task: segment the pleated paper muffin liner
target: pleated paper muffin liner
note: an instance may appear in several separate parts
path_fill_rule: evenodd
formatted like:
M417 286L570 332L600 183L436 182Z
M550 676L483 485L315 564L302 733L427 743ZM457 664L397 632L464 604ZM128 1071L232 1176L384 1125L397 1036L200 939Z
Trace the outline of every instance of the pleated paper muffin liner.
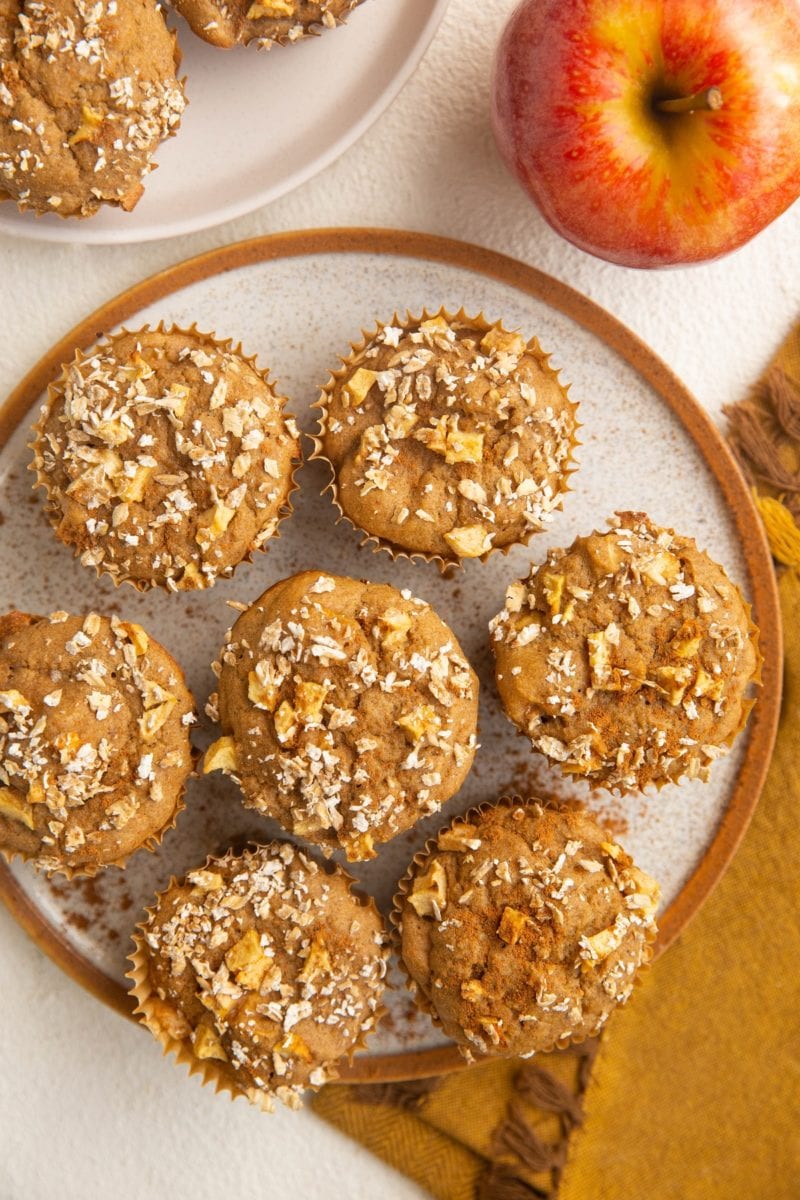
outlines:
M665 787L671 785L679 786L685 781L697 778L685 770L677 776L650 781L642 788L608 784L592 776L579 775L563 771L561 762L549 757L537 747L532 747L529 735L510 717L501 700L500 707L506 719L514 728L518 736L551 766L558 769L564 779L574 784L578 780L587 783L593 788L601 789L611 795L620 797L652 795L651 787L656 795ZM760 631L752 618L752 606L736 583L732 580L723 567L726 578L742 603L748 623L748 634L756 656L756 662L753 673L745 687L760 687L762 683L764 659L760 649ZM742 698L742 712L738 726L721 743L714 743L723 752L722 757L729 752L746 726L758 697L746 697ZM608 531L594 529L592 533L601 534ZM493 644L490 640L490 647L494 659ZM713 768L713 760L709 765Z
M362 330L362 341L351 344L351 354L340 358L341 367L331 373L318 399L311 407L319 410L317 434L310 435L315 448L308 461L323 461L330 473L330 480L321 494L329 493L338 513L336 525L343 521L361 536L360 548L369 547L373 552L386 551L393 560L419 561L435 564L444 576L463 566L465 559L460 556L447 557L401 546L366 529L351 518L342 505L339 496L337 469L324 452L323 436L329 417L328 403L335 387L350 375L358 356L387 324L399 327L404 333L421 322L442 317L451 326L456 320L472 326L483 335L492 330L507 332L501 320L489 322L482 312L471 317L462 306L454 315L442 305L435 313L424 307L418 318L407 309L404 321L394 312L391 322L377 323L373 331ZM581 426L576 419L567 456L563 463L553 504L547 511L545 518L562 509L564 496L573 491L569 483L570 476L578 470L579 465L574 456L575 449L581 445L576 436ZM560 373L549 366L551 355L543 351L536 336L527 342L526 352L536 358L538 364L561 388L575 416L580 405L569 399L569 385L561 384ZM489 550L468 560L485 563L495 552L505 555L519 546L527 546L533 536L545 530L543 524L532 527L521 537L502 546L491 546Z
M595 820L594 815L586 805L577 800L559 800L534 797L525 798L512 794L506 794L493 801L485 801L456 816L437 831L413 857L404 875L399 879L388 919L393 949L407 987L419 1009L430 1017L434 1025L451 1040L432 1003L408 970L402 952L402 925L403 911L414 880L418 872L438 850L438 838L457 825L478 821L489 812L499 809L511 810L536 806L557 811L584 811ZM640 986L642 972L652 961L657 933L655 925L644 930L645 942L642 957L634 977L634 986ZM599 1030L579 1034L571 1033L534 1053L542 1054L584 1043L597 1035ZM486 1061L503 1055L485 1054L461 1042L454 1043L467 1062ZM617 839L608 831L604 830L613 842Z
M234 343L233 338L219 339L216 334L203 332L195 324L185 327L160 321L155 327L148 324L134 331L125 327L97 342L87 350L76 349L72 359L62 365L60 375L48 385L48 398L32 428L34 440L27 445L35 457L27 468L36 474L33 490L43 489L45 493L44 507L46 516L58 539L73 552L73 558L80 560L85 551L63 540L58 529L62 512L60 493L44 469L39 447L48 415L53 405L61 396L68 381L70 370L91 358L105 341L111 348L123 337L136 337L149 333L198 338L220 353L231 353L247 364L275 393L283 420L294 420L293 415L286 411L287 397L283 396L271 379L269 370L258 367L257 356L245 356L241 343ZM280 524L294 512L291 496L299 489L295 476L302 465L302 438L297 438L297 454L292 461L286 496L275 517L275 531L262 541L251 545L244 555L209 582L176 585L174 589L161 582L119 576L102 564L82 564L93 566L97 578L108 575L116 588L124 583L141 593L157 588L169 593L207 590L219 580L230 580L242 563L251 563L255 552L267 552L269 544L280 537Z
M217 1059L199 1059L194 1053L188 1038L176 1038L165 1028L155 1009L162 1002L151 985L149 970L150 951L144 939L150 920L156 913L160 902L172 889L182 883L176 876L172 876L166 886L156 894L153 905L145 909L145 917L135 928L132 937L134 948L128 959L132 967L125 977L133 982L129 992L136 1002L134 1013L162 1047L163 1055L175 1054L176 1064L188 1067L189 1076L201 1075L201 1086L213 1086L215 1093L226 1092L231 1100L244 1098L266 1112L272 1112L277 1092L255 1092L250 1095L241 1087L232 1068ZM372 898L364 893L353 878L342 868L318 858L305 847L298 847L288 842L250 842L244 849L231 850L220 856L207 856L204 862L191 870L201 870L227 865L242 854L289 844L313 862L328 875L338 874L347 881L348 894L353 897L361 908L370 909L379 919L384 930L385 925ZM371 1028L360 1031L352 1044L337 1061L325 1064L325 1081L319 1084L303 1083L304 1090L314 1092L338 1078L340 1065L345 1062L351 1064L354 1056L368 1048L368 1041L387 1012L386 1006L379 1004L374 1012ZM300 1107L302 1103L299 1099L294 1105L289 1098L283 1101L289 1107ZM385 962L389 959L389 949L386 944L381 953Z
M114 866L124 871L132 856L143 850L148 853L156 853L168 832L176 827L178 818L186 807L185 798L188 781L195 776L201 751L189 744L190 764L176 797L174 809L165 823L157 830L148 836L137 846L125 854L101 863L79 865L75 866L65 862L52 867L42 867L37 864L38 852L30 854L20 850L9 850L0 845L0 857L10 864L17 860L32 863L37 871L49 878L59 875L64 877L69 881L82 878L93 878ZM192 697L193 704L192 713L196 715L197 707L194 697L186 684L184 672L175 659L171 659L183 685Z

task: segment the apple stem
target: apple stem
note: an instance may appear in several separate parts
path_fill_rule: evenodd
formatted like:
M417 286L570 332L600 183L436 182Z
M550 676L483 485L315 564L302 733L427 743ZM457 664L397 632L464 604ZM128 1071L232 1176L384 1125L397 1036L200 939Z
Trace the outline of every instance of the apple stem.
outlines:
M685 97L657 101L655 106L658 111L673 114L690 113L698 111L718 111L723 105L723 98L721 90L715 85L704 90Z

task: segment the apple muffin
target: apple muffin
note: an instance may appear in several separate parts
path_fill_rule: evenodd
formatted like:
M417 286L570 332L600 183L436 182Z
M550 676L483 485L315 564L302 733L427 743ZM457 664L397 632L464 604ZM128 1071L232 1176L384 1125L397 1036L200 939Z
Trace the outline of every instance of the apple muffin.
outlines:
M179 667L168 653L138 625L92 613L83 618L59 612L43 617L14 612L0 618L0 851L9 859L18 854L49 874L92 875L109 864L121 865L139 847L153 848L180 812L185 782L194 766L188 731L194 720L194 703Z
M0 199L14 200L20 209L80 218L92 216L104 203L131 211L143 194L143 181L155 165L151 158L162 141L176 133L186 104L183 85L176 73L181 60L175 36L167 27L159 4L152 0L92 0L7 0L0 9Z
M134 934L133 990L143 1022L164 1047L216 1085L269 1111L275 1097L291 1108L300 1108L303 1089L317 1089L337 1074L337 1063L360 1047L379 1021L388 953L383 923L373 904L351 893L351 878L339 867L326 870L289 843L273 843L221 858L212 858L161 893Z
M437 809L459 789L470 768L476 749L478 682L455 637L428 604L390 586L308 571L275 584L241 615L227 637L217 665L218 695L211 698L209 714L218 718L224 734L205 753L204 771L221 770L233 776L241 786L245 805L279 821L284 828L329 850L342 847L351 862L375 857L375 844L387 841Z
M327 460L333 471L332 492L342 514L358 529L389 551L425 557L449 566L468 558L485 559L492 551L525 542L544 525L566 489L576 431L576 408L538 343L461 311L455 318L443 312L382 325L346 358L327 384L318 405L321 410L316 456Z
M414 860L395 899L394 922L398 931L402 961L419 1005L430 1014L466 1056L528 1056L597 1035L612 1011L629 998L639 968L650 959L660 889L655 881L634 865L630 857L584 809L511 799L459 816Z
M268 49L274 44L289 44L343 23L346 17L363 0L171 0L174 6L186 20L195 34L213 45L225 48L253 42L263 49Z
M508 588L504 610L491 622L498 688L507 715L541 752L564 772L625 793L677 781L684 777L707 779L712 762L725 753L744 726L752 702L746 693L758 679L761 661L749 606L723 569L689 539L655 525L642 513L622 512L612 522L610 531L577 538L569 550L552 549L545 562Z
M199 332L160 328L112 334L86 353L78 352L53 386L35 431L33 470L47 494L46 512L58 536L88 566L142 589L157 585L173 591L204 588L233 573L236 566L269 540L286 514L300 452L298 431L268 377L229 343Z

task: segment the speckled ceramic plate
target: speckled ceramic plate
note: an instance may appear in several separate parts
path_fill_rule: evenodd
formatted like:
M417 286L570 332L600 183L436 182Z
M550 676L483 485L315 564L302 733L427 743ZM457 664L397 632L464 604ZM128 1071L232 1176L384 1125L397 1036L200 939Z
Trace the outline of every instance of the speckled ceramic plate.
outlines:
M381 849L378 859L353 871L386 912L397 880L412 856L449 816L504 792L580 794L663 886L660 950L675 937L724 871L756 803L771 750L779 705L780 630L772 564L748 490L716 428L675 377L637 338L589 300L528 266L478 247L419 234L374 230L322 230L264 238L214 251L147 280L91 315L47 354L0 410L0 506L4 520L0 542L1 609L117 612L141 622L177 656L201 705L214 684L209 666L234 615L226 600L251 601L276 580L300 569L319 568L411 588L449 621L482 679L480 751L463 789L443 811ZM273 547L226 582L198 595L142 594L98 580L53 538L27 474L29 425L47 383L76 346L85 347L121 323L132 329L164 319L240 339L282 385L305 431L314 426L309 407L339 355L364 327L407 306L414 311L442 306L478 311L541 338L581 403L580 469L563 511L532 544L443 580L434 566L401 562L358 548L358 538L320 494L328 475L320 462L302 467L294 511ZM503 718L490 669L486 623L502 604L506 585L556 545L599 526L617 509L645 510L658 522L693 536L744 586L763 632L764 685L749 728L729 756L715 763L710 784L690 783L623 800L565 785ZM278 828L240 806L236 785L215 776L191 782L186 809L155 854L137 853L124 872L112 869L92 881L48 881L20 863L0 869L0 889L8 906L48 955L93 993L130 1016L124 980L131 931L147 901L170 879L245 836L276 836ZM389 1014L367 1053L356 1058L348 1078L385 1079L437 1073L462 1061L426 1017L416 1014L409 994L400 986L389 993ZM213 735L208 721L198 732L204 742Z
M445 12L448 0L368 0L350 14L346 24L321 36L264 52L253 46L224 50L210 46L193 34L184 20L170 9L167 20L178 33L189 104L177 136L161 146L154 157L160 168L145 181L145 194L132 213L106 207L91 219L77 220L18 212L13 202L0 204L0 232L41 240L91 244L135 242L171 237L207 228L248 213L292 190L330 164L361 136L393 100L419 63Z

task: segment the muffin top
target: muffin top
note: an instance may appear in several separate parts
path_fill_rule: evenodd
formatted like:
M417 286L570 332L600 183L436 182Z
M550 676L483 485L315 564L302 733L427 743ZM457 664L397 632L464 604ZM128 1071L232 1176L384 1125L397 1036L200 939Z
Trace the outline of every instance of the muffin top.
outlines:
M507 715L531 740L533 747L569 773L625 792L690 777L707 779L711 762L725 752L745 723L751 704L745 693L760 669L756 631L742 595L723 570L691 540L656 526L642 513L620 512L610 531L578 538L568 550L551 550L545 563L507 589L505 609L491 622L498 686Z
M525 803L503 802L456 819L419 863L416 859L396 898L403 962L425 1006L431 1008L445 1032L469 1054L525 1056L597 1034L614 1007L629 997L637 969L648 959L660 889L655 881L634 866L631 859L584 809L549 807L532 801Z
M49 516L61 540L74 548L84 564L141 587L160 584L172 591L205 587L230 574L238 563L270 538L287 509L294 465L299 456L298 432L292 419L283 415L284 402L264 375L227 344L194 331L156 329L116 335L100 343L86 356L78 354L53 387L36 429L34 466L40 484L47 489Z
M461 313L452 319L443 314L384 325L345 361L323 391L317 455L329 459L335 474L337 503L353 524L392 548L437 557L446 563L487 556L493 550L524 541L543 526L565 490L576 425L576 409L535 339L527 344L522 336Z
M169 654L138 625L92 613L84 618L57 612L45 618L14 612L0 618L0 848L9 856L19 853L47 872L94 874L97 868L122 859L163 832L180 808L182 789L193 762L189 738L194 705L179 668Z
M172 0L174 7L183 15L195 34L212 44L227 48L239 43L256 42L260 48L268 49L275 43L291 43L311 34L337 26L362 0Z
M156 0L121 3L115 0L6 0L0 7L0 199L14 199L20 208L79 217L91 216L104 202L131 211L143 192L142 180L153 167L150 159L160 142L175 133L186 103L182 83L175 77L180 58L174 34L168 30Z
M470 767L476 748L478 681L452 632L426 603L386 584L374 584L310 571L277 583L244 612L229 633L221 654L218 697L211 697L225 735L207 751L204 770L225 769L239 780L247 805L277 819L287 830L327 847L343 847L351 861L374 857L374 843L386 841L436 809L458 790Z
M339 867L328 872L288 843L270 843L233 858L211 859L179 883L173 880L137 931L135 956L134 987L145 1022L159 1040L182 1042L198 1060L209 1060L214 1073L262 1108L271 1109L273 1094L295 1109L305 1086L319 1087L336 1074L336 1062L359 1046L378 1019L387 959L383 924L372 903L362 904L350 891L351 879Z

